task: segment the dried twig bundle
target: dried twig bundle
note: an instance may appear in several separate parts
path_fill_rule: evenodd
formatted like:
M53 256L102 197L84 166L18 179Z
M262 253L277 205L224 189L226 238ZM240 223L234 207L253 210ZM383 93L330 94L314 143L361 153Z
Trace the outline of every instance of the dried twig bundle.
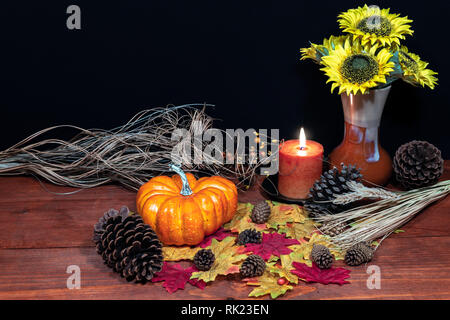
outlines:
M382 238L379 243L400 227L410 220L418 213L429 204L442 198L450 193L450 180L446 180L431 186L404 192L398 192L394 196L385 198L385 199L351 209L344 212L332 215L323 215L316 218L317 222L326 222L327 229L344 224L346 225L350 224L349 228L331 238L332 242L341 249L347 249L358 243L371 241L375 239ZM379 192L383 193L387 191L380 188L368 188L375 189L374 193ZM347 196L347 200L351 199L353 191ZM361 199L357 193L354 200Z
M151 177L169 172L168 164L174 161L173 151L176 146L180 147L180 142L172 140L172 134L175 130L184 129L193 135L202 133L212 127L212 118L205 113L205 107L210 105L189 104L185 105L150 109L141 111L125 124L112 130L92 129L88 130L74 126L64 125L47 128L32 135L0 153L0 175L13 175L30 174L44 179L55 184L80 188L89 188L116 181L129 188L136 190ZM182 163L184 168L192 172L221 175L228 178L238 178L242 183L251 181L262 161L243 165L236 162L230 165L211 157L200 163L188 164L185 158L191 155L181 152L176 160ZM72 128L78 130L79 134L69 141L54 139L36 140L41 136L59 128ZM190 150L194 153L204 148L205 143L194 143L190 138L182 141L190 146L182 145L180 150Z

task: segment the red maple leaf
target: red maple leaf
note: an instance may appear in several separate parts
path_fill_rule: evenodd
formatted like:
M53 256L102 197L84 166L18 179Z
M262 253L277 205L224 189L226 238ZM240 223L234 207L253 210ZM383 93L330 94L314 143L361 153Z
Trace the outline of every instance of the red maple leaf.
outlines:
M280 205L279 208L280 211L285 211L292 210L293 207L288 205Z
M180 264L174 264L170 265L166 262L164 262L163 267L161 271L155 274L155 276L152 280L152 282L159 282L164 281L163 287L170 293L173 293L179 289L183 289L188 281L192 285L196 286L201 289L205 289L206 283L202 280L194 279L190 280L192 273L198 271L196 267L192 266L184 270Z
M288 254L293 251L286 247L295 244L299 244L298 240L294 239L290 239L286 238L284 234L274 233L264 233L260 244L247 244L245 248L242 249L243 252L251 252L255 254L260 255L263 259L267 261L273 255L278 256Z
M220 227L216 232L204 238L204 239L198 246L202 247L200 248L205 248L209 246L210 246L213 239L217 239L218 241L222 240L231 235L232 234L228 231L227 231L222 227Z
M291 270L291 272L307 282L315 282L323 284L327 284L334 283L340 285L350 283L344 279L351 277L349 276L350 270L343 268L336 268L322 269L318 268L314 262L311 267L307 266L306 264L297 262L293 262L292 265L295 269Z

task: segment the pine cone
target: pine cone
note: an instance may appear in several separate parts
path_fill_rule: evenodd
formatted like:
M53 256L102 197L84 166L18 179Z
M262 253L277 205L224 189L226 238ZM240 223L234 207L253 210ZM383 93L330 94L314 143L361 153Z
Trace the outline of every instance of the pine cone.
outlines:
M144 283L152 279L154 274L162 269L163 262L162 249L162 245L156 234L149 225L145 224L140 216L134 214L130 215L127 207L122 207L120 211L110 210L104 214L104 215L94 227L94 241L96 245L97 252L103 257L105 264L117 272L128 281L132 281Z
M240 268L240 272L242 276L247 278L249 277L253 277L260 276L264 273L266 266L265 262L260 256L256 255L251 255L246 258L246 259L242 264Z
M395 177L401 186L407 190L428 186L437 182L443 172L443 159L441 155L441 151L433 145L425 141L412 141L399 147L395 154L393 164Z
M251 219L254 223L258 224L262 224L266 222L269 218L271 211L269 204L265 201L260 201L262 202L257 203L254 207L251 214Z
M333 257L330 251L326 246L322 245L318 245L314 244L310 255L312 261L321 269L329 269L331 266L333 262Z
M194 264L197 268L197 269L202 271L206 271L210 269L215 260L215 256L211 249L202 249L198 251L197 252L194 257Z
M333 237L343 232L347 227L348 226L344 223L340 223L336 225L335 223L328 222L324 222L320 227L320 230L322 233L331 237Z
M245 245L248 243L261 243L262 241L262 236L261 232L257 231L254 229L247 229L239 233L237 242L241 245Z
M324 201L331 201L338 195L346 193L350 191L349 187L347 186L347 182L352 181L358 181L362 176L359 169L352 165L347 166L342 163L342 169L340 171L335 167L322 174L319 180L318 179L310 190L309 198L304 205L304 209L308 211L310 217L314 218L322 215L339 213L349 208L349 205L337 205L330 202L320 203Z
M371 260L373 256L373 249L370 247L365 243L359 243L347 250L347 251L344 259L346 264L350 266L355 266L371 261Z
M124 219L129 215L129 211L127 207L123 206L120 210L121 211L118 211L114 209L110 209L105 213L104 214L94 226L94 231L93 240L96 244L100 239L105 230L106 223L109 218L113 218L115 217L116 221L120 221Z
M322 215L333 214L333 212L329 211L328 208L327 204L315 203L313 200L310 199L306 200L303 207L306 211L307 212L309 217L313 219L318 217Z

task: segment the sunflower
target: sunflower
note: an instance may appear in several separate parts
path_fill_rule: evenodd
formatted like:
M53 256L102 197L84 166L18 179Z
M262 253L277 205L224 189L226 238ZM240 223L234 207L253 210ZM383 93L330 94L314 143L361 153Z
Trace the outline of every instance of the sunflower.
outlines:
M345 32L353 34L353 39L360 38L362 45L379 43L383 45L383 46L400 45L400 39L405 39L405 34L412 35L414 30L411 30L409 23L413 21L405 17L399 17L399 14L393 14L389 13L389 9L381 9L375 6L370 6L364 5L364 7L359 7L356 9L351 9L346 12L341 13L338 17L338 21L341 29Z
M434 75L439 74L429 69L427 69L428 63L424 61L422 61L418 55L413 53L409 52L407 46L401 46L399 50L399 62L403 71L403 80L411 84L416 85L420 84L423 88L426 85L433 90L438 80Z
M339 45L343 45L348 38L349 40L349 36L331 36L323 40L323 44L317 44L311 43L311 46L308 48L301 48L300 51L302 54L301 60L311 59L318 63L320 63L322 57L328 55L330 51L335 49L335 47Z
M339 87L339 95L343 92L356 94L360 91L363 95L369 89L386 83L386 76L393 70L394 62L390 61L392 55L387 49L383 48L377 53L377 46L366 46L364 47L352 45L348 39L344 45L336 46L335 50L330 51L329 55L322 58L323 69L321 68L329 78L326 83L333 82L331 88L332 93L335 88ZM355 50L355 48L363 48L363 50Z

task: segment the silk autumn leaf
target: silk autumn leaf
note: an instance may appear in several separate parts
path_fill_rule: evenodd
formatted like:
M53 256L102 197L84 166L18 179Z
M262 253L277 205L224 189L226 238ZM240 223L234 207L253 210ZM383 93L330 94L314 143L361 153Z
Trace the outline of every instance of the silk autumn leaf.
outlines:
M286 234L287 237L295 239L301 239L305 237L310 236L312 232L316 230L316 229L315 225L313 221L309 219L308 219L301 223L289 223L284 226L279 227L278 232Z
M224 225L224 228L234 233L239 233L247 229L255 229L259 231L263 231L267 226L264 224L256 224L252 222L251 217L251 213L254 206L250 203L238 203L237 210L232 220L228 223Z
M288 255L280 255L280 265L276 265L268 266L269 272L276 273L280 277L284 278L291 283L298 284L298 277L290 272L295 268L292 265L293 262L304 262L303 254L294 252L292 252Z
M202 248L205 248L211 245L212 240L215 239L219 241L222 240L231 235L231 233L227 231L222 227L220 227L216 232L204 238L204 239L198 246Z
M187 282L203 290L206 285L205 281L194 279L190 279L193 272L198 271L196 267L192 266L186 269L184 269L181 265L177 264L173 264L171 265L166 262L164 262L162 270L160 272L156 273L151 282L164 282L163 286L169 293L173 293L180 289L184 289Z
M274 205L274 203L268 203L271 208L271 213L267 222L266 223L267 227L275 229L278 229L279 226L284 226L288 223L294 223L292 222L301 223L306 220L307 216L306 212L302 208L297 205L279 204Z
M329 237L321 234L316 233L312 233L307 242L302 240L300 245L296 245L289 247L295 252L302 253L305 260L309 260L308 265L311 265L310 258L310 254L314 245L315 244L319 245L323 245L329 248L335 259L336 260L341 260L344 258L344 254L335 247L331 242Z
M318 268L314 262L311 267L303 263L293 262L292 265L295 269L290 272L296 275L301 279L307 282L315 282L323 284L327 284L334 283L340 285L350 283L344 279L350 278L350 270L343 268L336 268L332 267L328 269L322 269Z
M270 259L272 255L280 257L280 255L291 254L292 250L288 248L288 246L300 243L295 239L288 239L284 235L277 233L264 233L262 237L262 242L258 244L247 244L246 247L241 249L244 252L251 252L260 256L266 261Z
M188 246L179 247L173 246L164 246L162 250L163 252L164 261L172 261L189 260L193 260L194 257L196 253L201 248L194 247L196 248L192 248Z
M279 278L270 272L266 270L262 276L254 278L249 278L243 279L248 285L253 286L258 286L250 292L249 297L257 297L265 295L270 293L271 298L275 299L281 295L285 294L288 290L292 290L293 286L289 285L288 283L281 285L278 284L278 280Z
M238 254L238 247L234 246L235 242L235 237L230 236L220 241L213 239L211 243L211 246L207 247L214 253L215 259L210 269L206 271L200 271L192 273L191 279L197 279L202 280L206 282L214 281L218 275L225 275L239 272L239 266L235 264L245 259L248 256L244 254Z

